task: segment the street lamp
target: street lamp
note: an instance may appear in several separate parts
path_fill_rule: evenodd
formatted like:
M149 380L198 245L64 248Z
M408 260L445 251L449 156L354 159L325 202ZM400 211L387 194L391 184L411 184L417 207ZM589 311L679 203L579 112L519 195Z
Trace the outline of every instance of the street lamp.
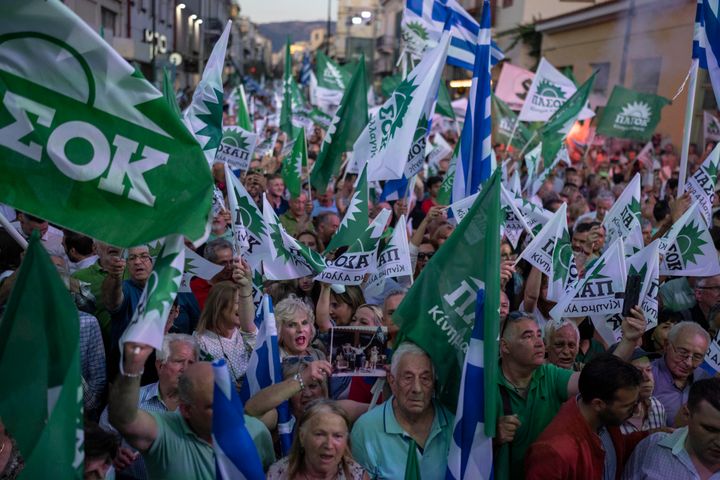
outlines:
M362 18L367 20L368 19L372 17L372 12L370 11L364 10L366 11L362 11L360 15L361 15Z
M361 17L357 16L353 16L351 19L352 24L355 25L359 25L363 23L363 21Z
M197 19L196 24L197 25L199 25L203 23L203 20L201 19Z
M186 8L186 5L183 3L181 3L176 6L177 11L178 10L181 10Z

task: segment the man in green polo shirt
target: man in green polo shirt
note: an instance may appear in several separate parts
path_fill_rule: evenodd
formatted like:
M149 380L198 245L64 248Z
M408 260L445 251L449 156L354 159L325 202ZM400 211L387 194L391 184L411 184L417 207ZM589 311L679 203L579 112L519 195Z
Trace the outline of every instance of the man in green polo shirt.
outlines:
M510 315L503 325L500 342L501 363L497 382L499 390L497 405L498 416L497 433L493 443L496 451L494 470L496 480L517 479L524 478L524 458L527 450L558 412L561 405L570 397L578 394L579 373L557 367L546 362L542 331L532 317ZM614 355L629 361L637 341L643 334L646 324L642 311L636 306L631 312L631 316L625 318L622 326L623 338L614 351Z
M445 479L448 454L455 417L445 408L433 400L434 382L435 378L433 366L429 356L415 344L404 341L393 354L391 369L388 379L393 395L388 401L364 414L356 421L351 434L353 456L374 479L397 479L406 478L406 468L410 454L415 455L423 480Z
M121 254L121 249L96 241L95 246L98 256L97 262L72 274L71 277L83 282L88 283L90 291L95 298L95 310L94 315L98 320L105 345L107 351L110 343L110 336L111 316L103 301L101 293L101 288L110 267L110 257L119 257ZM127 279L127 271L123 275L123 279Z
M149 413L137 407L142 369L153 348L127 342L124 346L124 362L112 389L108 408L110 421L130 445L140 451L145 462L149 478L173 480L179 479L212 480L216 478L215 457L212 445L213 384L214 376L211 364L207 362L199 362L189 365L180 377L178 384L179 408L173 412ZM258 420L245 415L246 425L266 470L275 461L271 435L268 429Z

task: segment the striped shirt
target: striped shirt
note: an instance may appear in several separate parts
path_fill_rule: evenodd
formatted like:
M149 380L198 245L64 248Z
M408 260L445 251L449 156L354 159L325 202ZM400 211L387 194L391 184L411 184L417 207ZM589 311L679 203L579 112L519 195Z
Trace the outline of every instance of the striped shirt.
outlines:
M80 324L79 335L80 363L83 382L83 404L85 412L95 421L102 410L107 382L106 373L106 361L104 345L98 320L94 316L82 311L78 311Z
M665 426L666 420L666 415L664 406L656 397L649 397L649 406L646 411L646 414L640 429L635 424L628 421L624 422L620 427L623 434L627 434L640 431L646 431L651 430Z

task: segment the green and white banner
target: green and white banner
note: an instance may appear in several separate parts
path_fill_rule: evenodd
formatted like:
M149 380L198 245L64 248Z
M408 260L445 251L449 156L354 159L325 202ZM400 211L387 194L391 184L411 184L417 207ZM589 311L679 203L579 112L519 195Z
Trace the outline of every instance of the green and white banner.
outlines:
M703 115L703 120L704 142L713 141L720 141L720 120L711 113L704 110Z
M307 167L307 149L306 138L301 130L295 138L290 154L283 159L281 173L286 187L290 193L293 199L299 197L302 189L303 169Z
M622 309L626 280L626 266L622 240L618 239L592 264L583 277L576 282L558 301L557 305L549 312L553 319L559 320L563 317L576 317L608 315L620 313Z
M375 271L377 267L377 252L381 236L390 216L390 209L383 209L363 233L350 247L347 251L333 260L327 262L327 268L318 275L314 280L332 284L359 285L364 281L366 274Z
M660 275L681 276L695 276L699 277L720 275L720 265L718 261L718 256L713 240L703 219L698 203L694 202L688 210L671 228L660 240L659 251L664 255L660 267Z
M446 205L450 204L452 196L452 191L457 163L460 156L460 148L461 142L459 137L455 146L450 160L448 164L448 169L446 173L437 196L437 203L440 205Z
M331 252L343 246L350 246L360 237L366 229L369 223L369 213L368 206L369 192L367 178L367 164L365 164L360 175L358 177L354 187L354 191L349 202L338 229L331 239L326 248L326 252Z
M317 86L314 93L318 105L339 105L345 89L348 85L350 80L350 75L336 63L322 52L318 50L316 53L316 73Z
M406 217L402 215L394 227L393 234L388 243L382 250L378 256L377 263L377 270L369 279L367 283L370 285L380 282L386 278L395 277L411 276L413 274L410 257L409 245L407 235Z
M195 276L202 278L202 279L209 280L222 270L225 267L210 262L189 248L185 247L185 261L183 275L177 292L191 292L190 285L190 280Z
M230 126L224 126L222 138L216 154L215 161L226 163L234 170L240 170L244 171L248 170L255 148L257 140L257 135L240 127Z
M652 136L661 118L662 108L671 102L667 99L657 95L639 92L616 85L614 88L597 126L597 133L608 137L625 138L640 141L646 141Z
M262 213L244 187L235 176L231 174L228 183L228 197L234 193L237 204L237 215L234 215L234 226L236 230L237 244L241 246L243 242L242 238L242 228L247 232L247 250L242 253L253 269L258 270L262 260L270 255L269 246L266 239L269 232ZM233 200L230 200L230 205L233 205Z
M698 208L704 219L707 225L711 225L717 178L718 167L720 163L720 143L712 151L704 161L702 165L688 178L685 186L686 190L698 204Z
M657 325L658 304L657 297L659 282L659 268L658 239L626 259L626 276L637 275L641 276L640 306L647 322L646 331ZM591 316L593 323L604 340L610 344L618 342L622 336L621 326L623 319L620 312L613 315Z
M560 72L543 57L540 62L518 117L520 121L547 121L577 90L575 83ZM585 106L580 115L579 120L588 119L594 117L594 112Z
M211 201L213 181L201 147L160 93L125 61L84 22L59 1L25 0L8 0L1 3L4 14L0 17L0 202L111 244L126 248L176 233L198 241L204 234Z
M372 117L356 141L353 148L354 154L366 159L368 164L368 179L373 181L399 179L402 177L411 147L416 140L416 129L421 118L427 111L428 104L433 104L447 54L449 42L449 32L445 32L437 47L426 53L420 62L395 90L390 98L381 106L376 115Z
M637 173L607 213L603 221L603 226L606 231L606 243L610 244L619 238L625 239L632 230L640 226L640 210L641 188L640 174ZM628 246L632 247L631 253L644 247L641 236L639 245L629 245L627 241L625 242L626 254ZM635 238L631 236L630 239Z
M528 191L532 191L532 186L539 173L538 170L540 165L542 164L541 159L541 154L542 144L540 143L524 155L524 159L528 173L523 190ZM530 196L534 196L533 192Z

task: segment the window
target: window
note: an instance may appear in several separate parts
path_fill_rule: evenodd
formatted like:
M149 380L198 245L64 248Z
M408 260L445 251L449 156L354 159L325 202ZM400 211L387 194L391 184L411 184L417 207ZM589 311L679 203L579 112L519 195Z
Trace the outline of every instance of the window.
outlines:
M590 63L593 72L597 70L597 73L593 87L593 93L605 95L607 92L609 80L610 64L609 62L605 62L601 63Z
M658 86L662 61L661 57L652 58L639 59L632 62L633 76L633 80L632 89L642 92L656 94Z
M103 7L101 7L101 25L105 35L109 38L114 36L117 14L113 11Z
M512 7L513 5L513 0L502 0L502 6L503 8Z

